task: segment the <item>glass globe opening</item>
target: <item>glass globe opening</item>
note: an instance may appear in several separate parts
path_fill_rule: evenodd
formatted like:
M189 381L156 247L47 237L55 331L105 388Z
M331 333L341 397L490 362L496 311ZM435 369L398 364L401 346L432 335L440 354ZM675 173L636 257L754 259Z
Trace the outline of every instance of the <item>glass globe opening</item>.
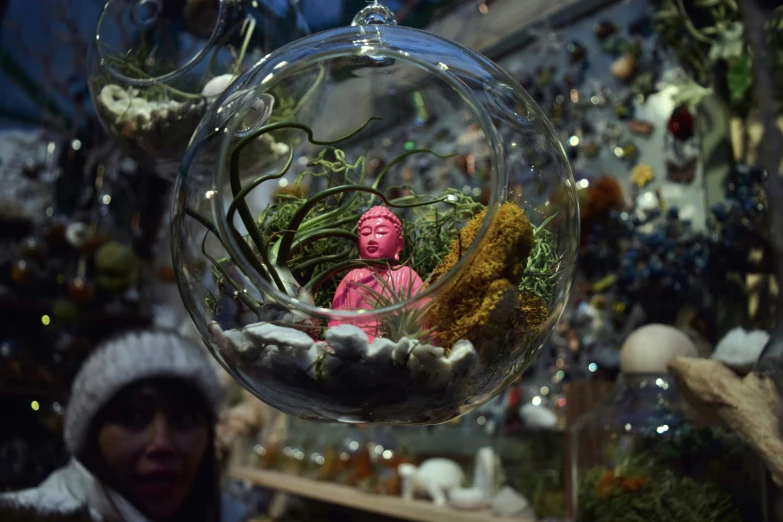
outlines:
M173 254L184 301L204 339L227 369L257 396L284 411L304 418L358 422L443 423L485 402L524 370L553 328L569 290L578 236L578 215L573 181L564 153L542 112L511 78L480 55L427 33L385 25L368 25L328 31L293 43L266 57L236 81L211 107L191 142L178 179L172 217ZM448 136L443 129L459 129L460 136Z
M188 71L210 52L223 34L228 11L225 0L211 0L207 2L172 3L161 0L108 0L98 21L95 50L101 63L105 64L106 70L119 80L137 86L145 86L169 80ZM187 35L186 39L182 38L183 33Z
M236 169L241 181L245 155L243 150L232 160L232 150L239 142L273 121L271 109L277 99L272 93L305 91L297 106L299 129L281 128L264 134L289 152L272 161L266 157L262 168L268 183L283 189L291 185L303 187L289 176L307 172L300 166L315 161L322 165L329 163L321 159L326 146L306 143L306 133L309 128L315 139L351 136L339 142L346 148L342 168L357 170L368 165L354 161L361 158L361 147L380 148L384 124L381 118L370 116L374 108L383 112L398 103L406 105L405 95L393 94L386 86L391 78L409 77L411 85L439 70L422 61L416 61L401 51L385 50L383 56L366 48L353 48L351 54L335 56L333 52L311 55L307 63L282 61L272 66L273 72L264 77L263 85L228 98L225 111L234 115L225 125L224 132L235 135L236 139L223 141L222 156L230 159L217 172L218 193L231 193L232 161L236 160ZM229 212L233 198L211 197L212 213L223 243L244 273L251 277L252 284L284 305L307 313L348 320L371 315L381 316L410 307L416 301L426 300L445 286L466 265L470 265L480 240L466 246L455 265L441 278L412 295L403 292L393 301L384 301L372 310L340 310L314 295L312 302L275 284L273 276L260 274L253 259L242 255L245 239L239 239L235 232L247 228L236 211ZM446 213L461 200L473 201L475 196L442 191L440 187L426 187L422 181L408 180L404 188L385 177L399 174L387 169L417 156L428 161L450 163L457 154L452 151L407 147L401 143L399 154L374 180L362 179L363 186L375 191L352 213L356 221L374 205L390 205L393 212L411 215L420 207ZM428 80L427 104L458 114L467 126L475 127L482 136L467 154L484 156L490 171L504 171L505 165L496 157L501 149L494 127L474 104L472 92L450 76ZM322 86L333 80L326 71L342 70L347 65L352 70L354 87L361 91L379 91L380 96L366 99L365 111L324 123L322 108L333 102L329 94L322 95ZM496 182L504 177L500 175L491 178L485 189L486 212L476 235L482 238L500 205L498 194L502 189ZM385 186L415 193L410 204L396 204L377 191ZM309 193L313 196L326 188L326 184L312 178ZM262 200L250 209L251 215L261 215L267 202ZM416 256L415 248L404 248L402 257ZM468 219L455 220L455 226L464 226ZM261 183L255 188L260 192L269 187ZM352 238L344 241L346 247L352 242ZM229 215L233 217L232 224L225 218ZM434 267L425 264L427 273ZM292 165L286 169L286 164L294 158ZM334 293L332 288L321 293Z

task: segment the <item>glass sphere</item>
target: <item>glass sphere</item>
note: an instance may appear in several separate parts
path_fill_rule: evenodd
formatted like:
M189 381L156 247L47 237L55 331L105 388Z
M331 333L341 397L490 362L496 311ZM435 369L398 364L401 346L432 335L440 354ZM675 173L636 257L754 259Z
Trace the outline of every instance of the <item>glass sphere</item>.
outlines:
M88 58L90 92L98 116L104 127L137 161L161 174L174 177L192 135L211 102L239 75L268 52L309 33L306 23L293 2L267 0L185 0L181 2L166 2L162 0L109 0L102 11Z
M490 399L520 375L537 354L559 318L570 289L579 234L575 186L565 154L543 112L509 75L478 53L428 33L395 26L389 15L371 8L354 26L327 31L280 48L245 73L212 105L193 138L178 176L172 211L172 252L183 300L203 338L226 369L253 394L282 411L304 418L346 422L441 423L467 412Z
M721 427L706 423L690 408L677 390L673 379L667 374L628 374L621 376L612 394L579 418L570 431L572 464L571 475L572 500L577 521L598 522L632 519L660 522L671 520L765 521L764 467L752 450L738 435Z

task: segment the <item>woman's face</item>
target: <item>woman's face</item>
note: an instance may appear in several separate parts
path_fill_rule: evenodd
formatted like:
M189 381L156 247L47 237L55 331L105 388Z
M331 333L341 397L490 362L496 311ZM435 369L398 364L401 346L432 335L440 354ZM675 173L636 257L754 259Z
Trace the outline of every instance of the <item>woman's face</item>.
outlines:
M112 486L139 509L155 519L165 519L174 515L184 503L197 477L202 460L208 447L210 434L207 418L197 408L190 388L177 381L167 380L150 380L134 384L119 392L107 406L105 419L98 431L98 445L102 459L108 470Z

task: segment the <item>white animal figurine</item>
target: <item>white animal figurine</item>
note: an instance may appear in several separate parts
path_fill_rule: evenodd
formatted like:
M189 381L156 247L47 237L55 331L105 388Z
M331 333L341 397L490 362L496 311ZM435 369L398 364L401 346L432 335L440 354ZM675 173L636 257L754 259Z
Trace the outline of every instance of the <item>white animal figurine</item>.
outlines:
M473 476L474 480L472 487L459 487L451 489L448 494L450 504L460 509L480 509L490 504L497 492L499 483L504 480L504 475L499 457L492 447L485 447L478 450L475 461Z
M398 465L398 471L402 479L402 497L407 500L411 500L416 493L423 493L429 495L435 505L442 506L446 504L447 494L451 489L461 487L464 481L464 473L460 466L452 460L441 458L434 458L423 461L420 466L405 463Z

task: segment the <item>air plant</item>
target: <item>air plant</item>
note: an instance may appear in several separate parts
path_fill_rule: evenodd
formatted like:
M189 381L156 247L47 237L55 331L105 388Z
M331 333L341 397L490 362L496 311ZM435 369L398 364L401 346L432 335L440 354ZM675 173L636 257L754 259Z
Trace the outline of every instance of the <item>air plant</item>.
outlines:
M412 306L400 309L383 316L379 319L377 335L395 342L399 341L403 338L419 341L423 344L431 344L435 339L434 330L426 325L424 318L426 311L426 306ZM374 309L396 306L410 299L415 294L413 277L409 281L407 287L397 288L383 277L375 275L375 280L382 286L380 291L364 284L357 284L366 294L374 300L373 305ZM387 269L391 270L391 266L387 264Z
M233 198L226 211L226 219L240 252L233 252L225 245L231 254L241 256L248 261L257 274L280 292L305 302L329 307L335 277L352 269L370 266L392 266L400 263L392 259L355 260L356 228L360 215L377 200L392 208L407 209L442 203L456 212L463 211L464 201L451 190L439 197L426 197L414 193L396 198L390 198L378 188L386 173L394 166L413 154L431 154L444 159L450 157L427 149L407 151L391 161L370 185L365 185L365 158L361 157L354 163L347 162L344 152L334 146L355 136L377 118L371 118L361 127L347 135L331 141L316 140L308 125L291 121L270 123L247 134L234 145L229 159L229 180ZM293 149L289 150L287 161L278 172L258 177L245 184L241 182L239 163L242 151L252 141L275 131L299 131L305 133L310 144L325 146L308 165L310 169L297 175L297 184L306 177L323 178L328 182L327 188L308 198L287 194L281 195L278 202L268 207L257 217L253 215L245 200L252 190L267 182L278 180L287 174L293 163ZM250 297L225 268L226 259L216 260L207 256L213 263L212 267L220 282L233 286L237 297L252 310L259 312L262 304ZM205 218L193 212L188 213L218 237L216 226ZM242 237L233 224L236 214L249 233ZM208 301L214 303L215 297L207 297Z
M523 275L518 287L521 294L531 294L539 298L549 307L553 292L559 276L559 268L563 257L557 254L557 236L545 228L558 214L553 214L540 225L534 228L534 235L535 239L533 248L527 260Z
M160 58L150 59L152 52L143 32L138 45L133 49L126 52L112 47L103 40L98 40L105 62L124 76L145 80L149 80L162 73L173 71L178 65L170 60ZM236 24L227 31L213 49L205 71L207 77L217 76L219 50L227 48L233 58L231 65L218 67L229 72L234 77L242 73L242 66L252 37L256 27L256 20L248 15L240 24ZM164 82L156 82L133 94L147 101L167 100L173 96L180 99L198 100L203 97L201 92L188 92ZM228 43L238 30L242 43L238 53ZM110 75L106 74L97 78L97 84L106 85L114 81ZM189 83L186 74L179 83L185 85ZM154 69L150 71L150 63L154 64ZM194 84L201 84L197 80Z

